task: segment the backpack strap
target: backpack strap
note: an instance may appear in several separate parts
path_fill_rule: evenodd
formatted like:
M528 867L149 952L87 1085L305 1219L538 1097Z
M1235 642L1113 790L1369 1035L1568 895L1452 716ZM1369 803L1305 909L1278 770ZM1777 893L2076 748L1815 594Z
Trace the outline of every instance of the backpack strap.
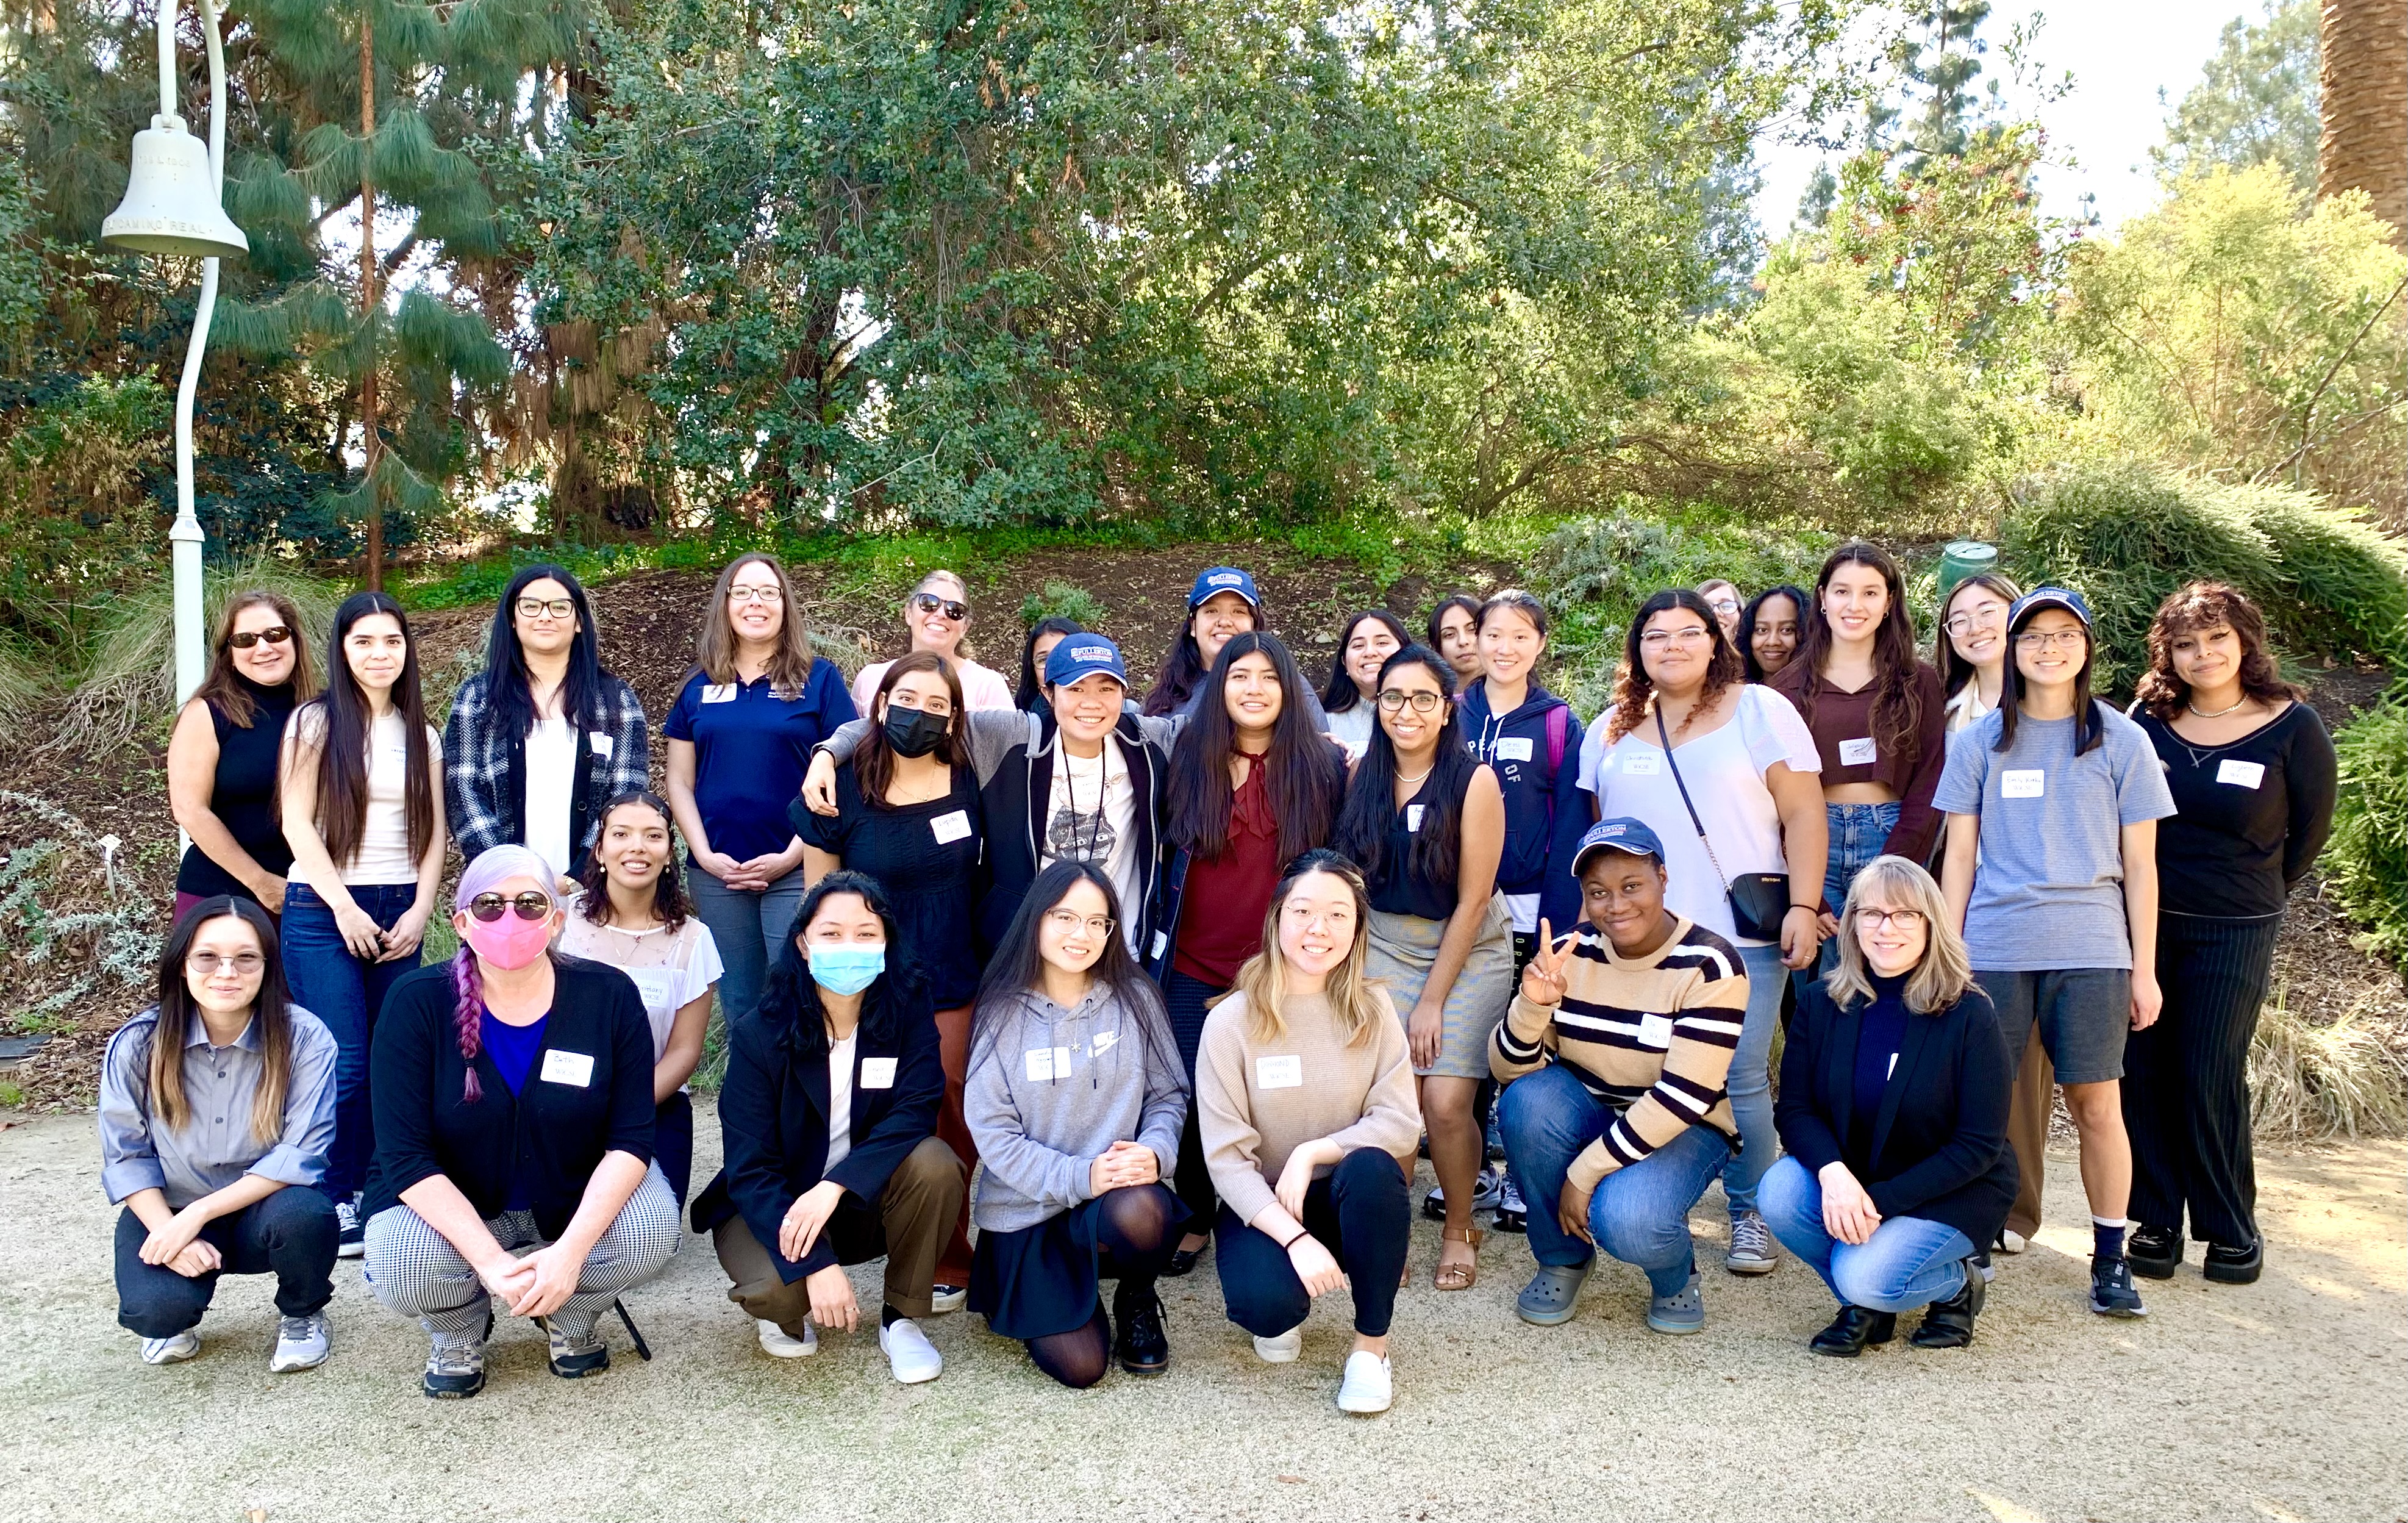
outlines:
M1549 710L1546 718L1546 735L1550 766L1549 783L1551 793L1563 760L1568 736L1570 708L1569 704L1559 704Z

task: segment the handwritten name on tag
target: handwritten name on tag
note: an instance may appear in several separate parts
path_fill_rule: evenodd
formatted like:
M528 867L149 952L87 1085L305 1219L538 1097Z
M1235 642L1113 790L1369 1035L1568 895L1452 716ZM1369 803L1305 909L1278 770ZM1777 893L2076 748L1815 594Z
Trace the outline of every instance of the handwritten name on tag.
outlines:
M701 702L708 704L734 701L738 694L738 685L734 683L708 683L702 690Z
M2000 774L2002 797L2008 798L2037 798L2044 796L2045 769L2006 769Z
M1533 740L1527 737L1499 738L1495 743L1494 754L1496 759L1501 761L1529 762L1534 756Z
M893 1056L868 1056L861 1059L859 1070L859 1083L864 1089L889 1089L894 1085L898 1059Z
M1657 754L1633 753L1623 757L1620 769L1623 775L1636 777L1659 775L1661 758Z
M1300 1054L1259 1056L1256 1062L1256 1087L1265 1090L1301 1086L1302 1079Z
M595 1062L593 1056L554 1049L547 1051L540 1076L543 1081L577 1087L587 1087L591 1082Z
M2255 790L2261 786L2265 769L2264 764L2227 758L2220 764L2216 780L2219 783L2238 786Z
M1839 746L1840 764L1844 767L1866 766L1875 764L1878 755L1876 742L1872 738L1843 740Z
M956 810L932 819L930 823L935 840L941 844L964 840L973 832L966 811Z

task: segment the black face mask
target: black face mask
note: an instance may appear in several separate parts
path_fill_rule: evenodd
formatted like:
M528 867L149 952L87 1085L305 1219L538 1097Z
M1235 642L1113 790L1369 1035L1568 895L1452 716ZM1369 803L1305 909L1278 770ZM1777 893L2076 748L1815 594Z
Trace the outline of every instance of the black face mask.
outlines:
M883 732L888 744L896 754L909 758L916 758L928 754L945 740L950 725L950 717L890 705L883 722Z

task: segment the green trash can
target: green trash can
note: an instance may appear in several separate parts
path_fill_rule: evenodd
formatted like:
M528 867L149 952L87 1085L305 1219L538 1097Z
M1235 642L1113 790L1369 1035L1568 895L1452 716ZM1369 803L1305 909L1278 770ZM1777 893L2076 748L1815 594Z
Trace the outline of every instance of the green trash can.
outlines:
M1995 547L1981 541L1961 539L1949 542L1944 546L1938 574L1938 595L1942 604L1956 586L1972 576L1996 570L1998 563L1998 553Z

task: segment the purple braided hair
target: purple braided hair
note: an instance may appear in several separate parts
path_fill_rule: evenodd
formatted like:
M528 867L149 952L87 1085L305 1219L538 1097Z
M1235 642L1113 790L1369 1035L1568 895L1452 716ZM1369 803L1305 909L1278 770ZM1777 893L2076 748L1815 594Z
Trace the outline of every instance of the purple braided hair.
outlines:
M459 1049L466 1065L462 1100L469 1105L481 1101L481 1088L474 1064L481 1050L482 993L476 955L464 939L449 968L455 993L454 1028ZM508 844L493 847L479 855L464 870L454 891L454 912L465 912L474 898L513 877L528 877L549 887L554 877L542 856L521 845Z

